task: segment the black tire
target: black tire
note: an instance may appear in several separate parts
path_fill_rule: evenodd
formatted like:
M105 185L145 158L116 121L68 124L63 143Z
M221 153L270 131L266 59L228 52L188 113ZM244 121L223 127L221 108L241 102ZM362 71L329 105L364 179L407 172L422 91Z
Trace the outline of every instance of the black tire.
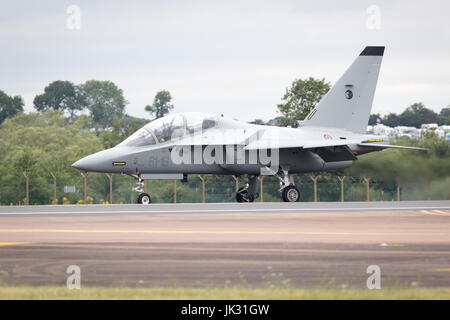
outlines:
M239 202L253 202L254 200L254 195L248 195L248 194L247 190L243 190L246 188L242 187L236 193L236 201Z
M296 202L300 201L300 192L296 186L292 185L285 187L282 192L282 197L284 202Z
M138 196L138 204L149 204L151 203L151 199L150 195L146 193L143 193Z

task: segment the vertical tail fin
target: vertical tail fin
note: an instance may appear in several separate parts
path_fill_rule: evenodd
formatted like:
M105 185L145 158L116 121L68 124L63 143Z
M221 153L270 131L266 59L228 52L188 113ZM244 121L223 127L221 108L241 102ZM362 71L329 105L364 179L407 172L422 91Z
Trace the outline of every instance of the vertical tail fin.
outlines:
M384 47L367 46L318 104L302 122L302 126L315 126L346 129L356 133L365 133L369 118L382 59L384 52Z

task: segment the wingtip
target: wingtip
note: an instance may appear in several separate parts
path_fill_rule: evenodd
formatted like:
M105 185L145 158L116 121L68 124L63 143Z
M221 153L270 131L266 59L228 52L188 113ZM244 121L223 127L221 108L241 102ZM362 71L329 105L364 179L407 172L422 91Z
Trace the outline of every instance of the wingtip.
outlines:
M362 52L361 51L360 56L383 56L385 48L384 46L366 46Z

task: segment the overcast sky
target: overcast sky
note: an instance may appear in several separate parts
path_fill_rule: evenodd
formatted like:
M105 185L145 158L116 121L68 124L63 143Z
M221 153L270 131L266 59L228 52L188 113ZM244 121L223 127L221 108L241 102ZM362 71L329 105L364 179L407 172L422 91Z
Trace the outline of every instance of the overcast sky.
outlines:
M366 45L386 45L385 53L372 112L377 113L400 112L414 102L421 102L436 111L450 104L450 1L444 1L275 1L75 1L8 1L2 0L0 4L0 89L11 95L23 95L27 111L33 111L32 101L35 95L43 92L45 86L55 80L68 80L77 84L93 79L112 81L122 88L128 101L127 112L134 116L150 118L143 106L151 103L157 91L165 89L171 91L176 112L199 111L221 114L248 121L257 118L268 120L278 115L276 106L292 80L311 76L335 82ZM79 30L67 28L67 7L77 5L81 10ZM380 10L379 30L374 11L366 12L370 5L376 5Z

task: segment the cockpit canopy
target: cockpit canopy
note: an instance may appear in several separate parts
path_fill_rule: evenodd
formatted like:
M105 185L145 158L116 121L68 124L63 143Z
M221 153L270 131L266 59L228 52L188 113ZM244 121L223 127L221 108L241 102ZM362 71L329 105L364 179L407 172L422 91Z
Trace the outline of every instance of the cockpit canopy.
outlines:
M189 112L185 113L178 113L169 115L155 120L149 123L137 131L121 143L123 145L136 147L162 143L173 140L177 140L187 135L192 135L200 131L215 127L217 123L217 117L209 114L197 112Z

